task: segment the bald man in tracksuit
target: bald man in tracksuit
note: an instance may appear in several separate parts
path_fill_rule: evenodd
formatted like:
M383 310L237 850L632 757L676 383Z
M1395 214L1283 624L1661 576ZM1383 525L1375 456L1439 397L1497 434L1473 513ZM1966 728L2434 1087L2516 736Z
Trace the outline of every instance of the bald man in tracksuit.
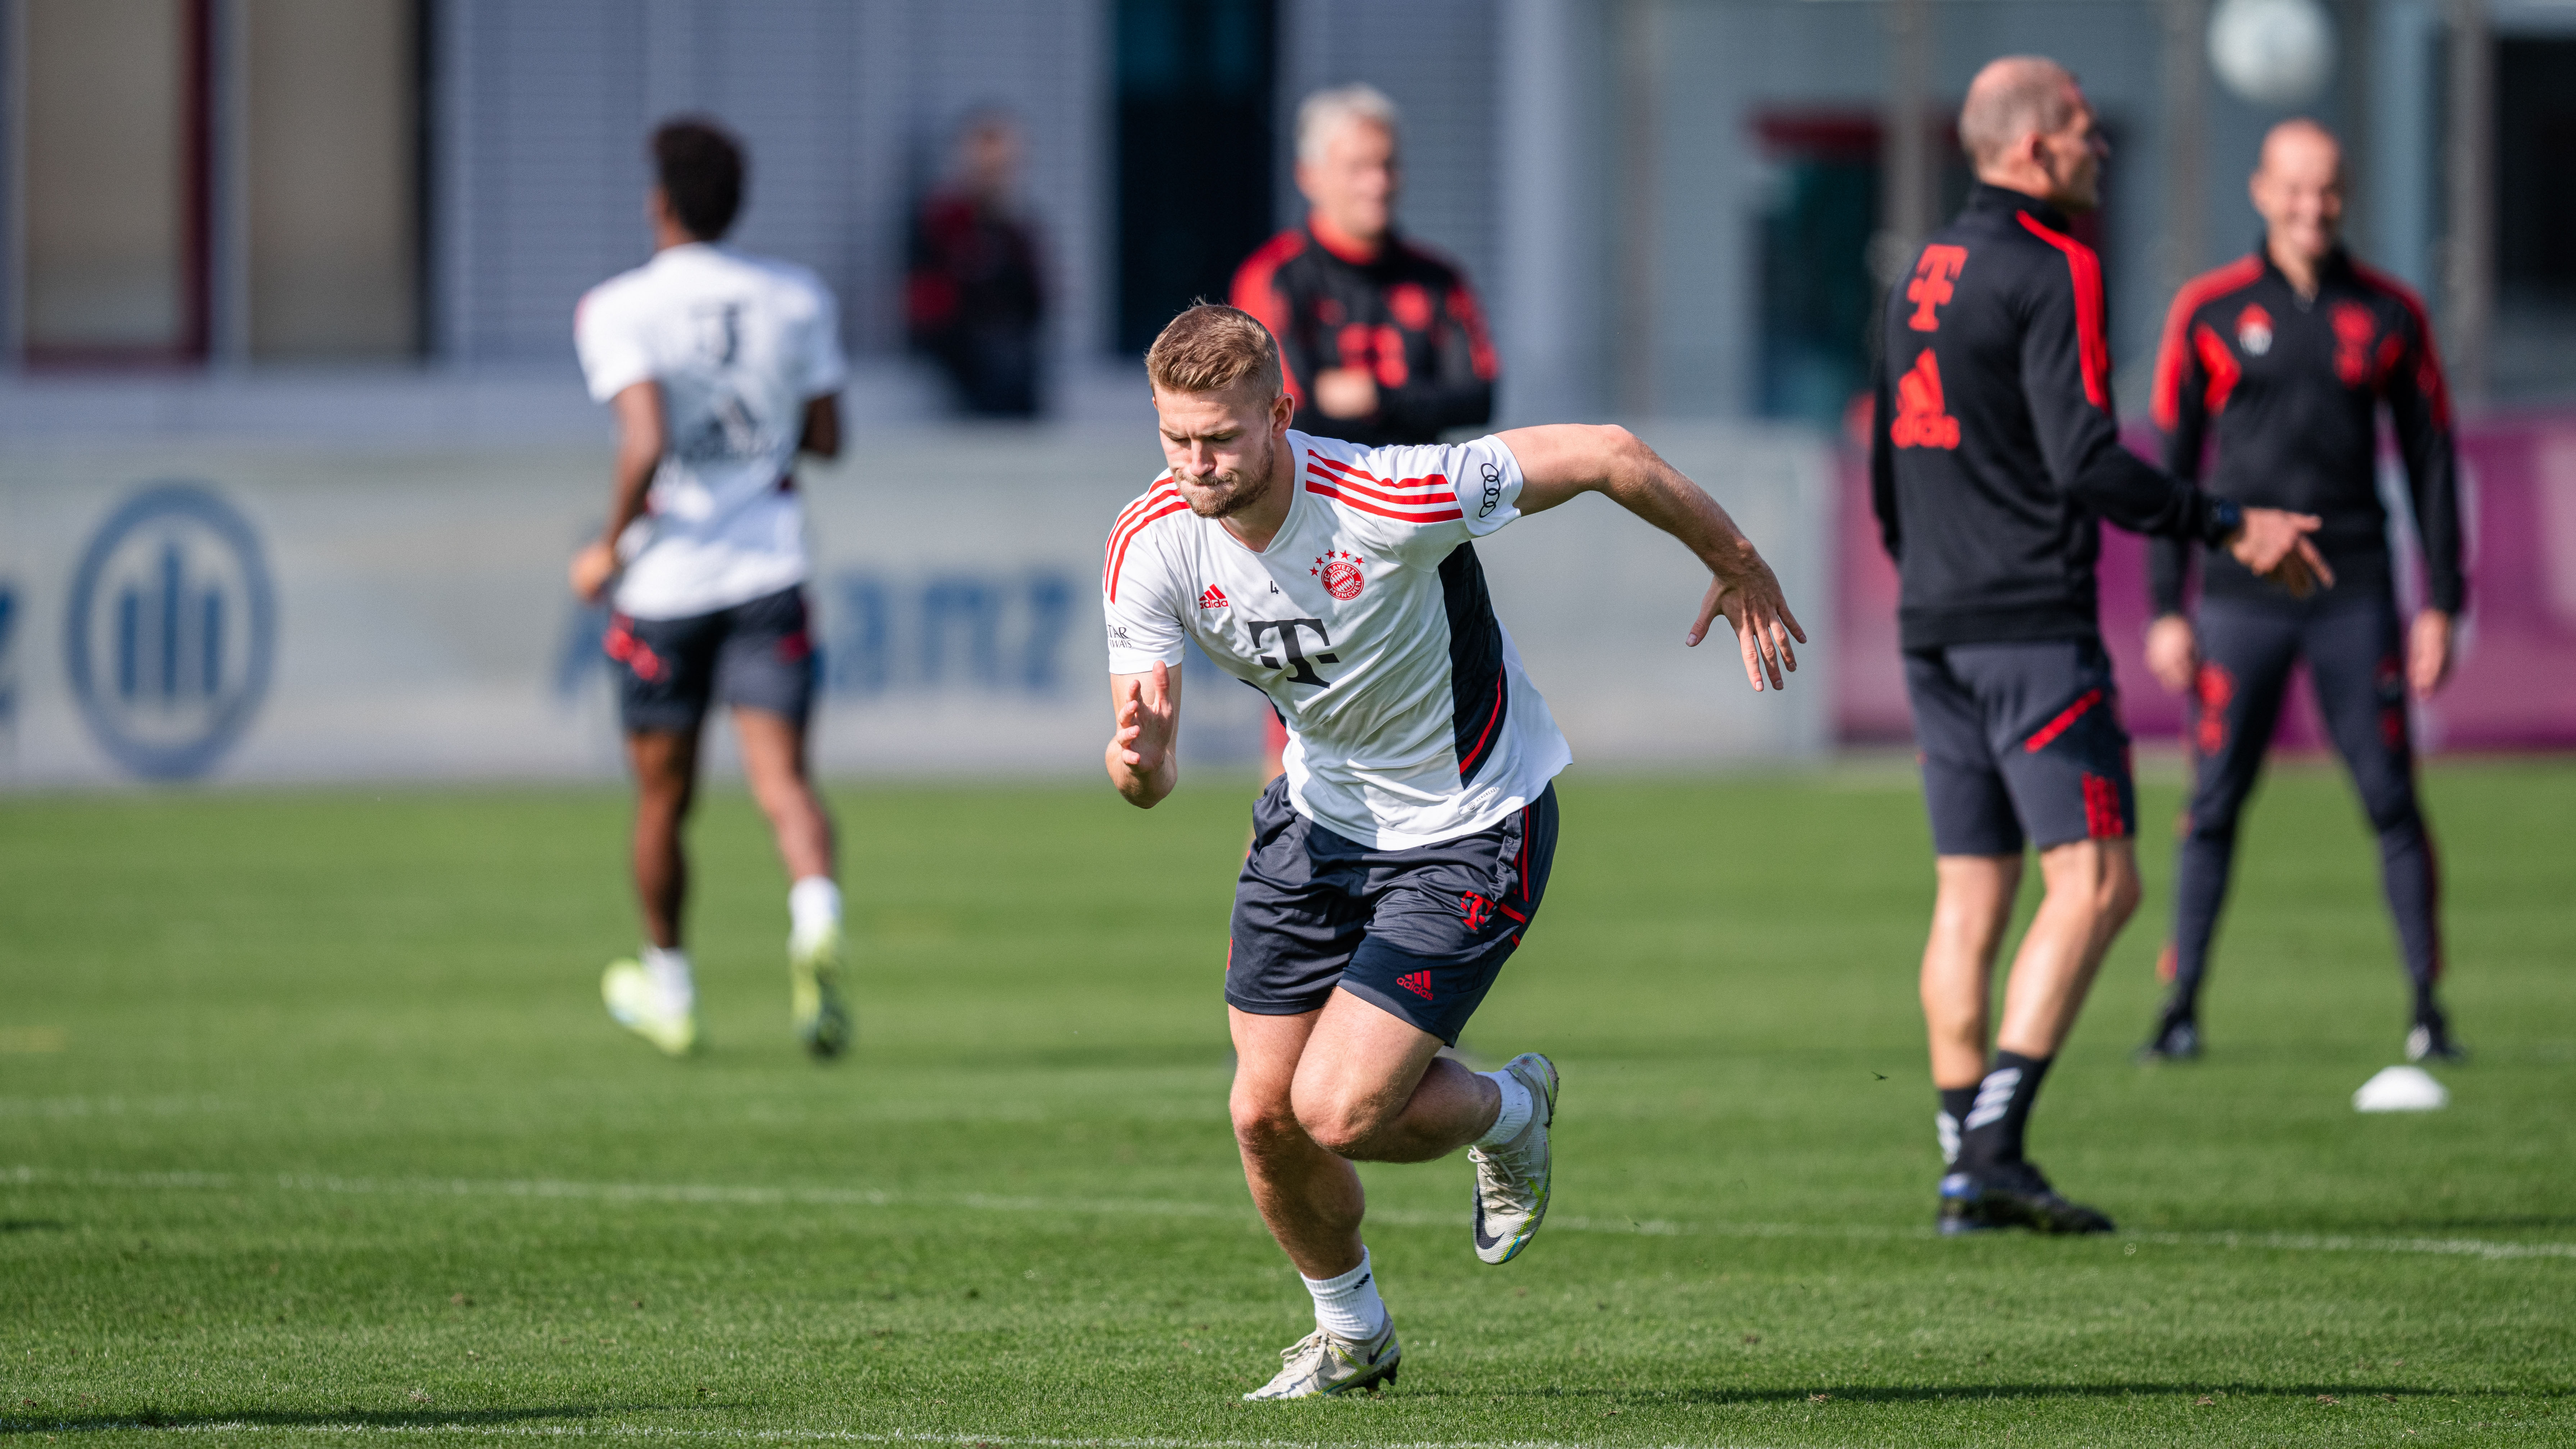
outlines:
M2435 991L2443 968L2435 849L2416 796L2407 694L2431 695L2449 671L2453 621L2465 600L2457 478L2448 395L2423 305L2404 284L2355 262L2341 246L2342 160L2334 137L2312 121L2285 121L2268 134L2250 190L2267 230L2255 251L2188 283L2174 301L2158 354L2153 408L2171 470L2196 479L2210 456L2208 486L2219 497L2313 511L2325 520L2317 539L2339 579L2331 592L2300 600L2221 556L2206 559L2196 620L2185 608L2186 578L2199 550L2178 538L2154 541L2149 664L2164 685L2192 701L2186 738L2196 774L2176 866L2173 934L2159 964L2172 989L2142 1057L2186 1061L2202 1050L2197 1008L2218 916L2229 884L2240 814L2254 785L2296 665L2303 660L2327 731L2352 776L2381 853L2382 883L2413 994L2409 1060L2461 1058ZM2400 630L2385 509L2377 487L2377 416L2384 406L2394 427L2424 558L2426 596L2410 630Z
M2305 538L2317 519L2217 500L2122 448L2110 397L2104 291L2097 256L2072 235L2066 211L2094 205L2104 144L2074 78L2051 61L2017 56L1989 64L1973 82L1959 125L1980 179L1963 214L1928 240L1889 297L1874 380L1873 497L1885 544L1901 572L1900 636L1935 850L1938 896L1920 979L1947 1171L1940 1184L1938 1226L1946 1234L2021 1225L2053 1233L2110 1232L2110 1217L2060 1197L2023 1153L2023 1131L2039 1086L2074 1021L2103 954L2137 904L2134 790L2111 666L2099 639L2094 569L2102 518L2140 532L2198 540L2301 587L2325 566ZM2036 846L2047 894L2016 952L1991 1063L1986 1056L1990 972L2018 890L2025 844Z

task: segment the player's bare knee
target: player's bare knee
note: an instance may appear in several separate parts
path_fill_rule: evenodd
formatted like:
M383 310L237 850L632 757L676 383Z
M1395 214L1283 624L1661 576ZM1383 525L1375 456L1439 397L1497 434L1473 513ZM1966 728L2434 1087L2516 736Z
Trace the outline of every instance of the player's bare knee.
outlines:
M1306 1136L1327 1150L1345 1157L1363 1157L1395 1114L1385 1110L1381 1104L1368 1096L1329 1093L1312 1100L1302 1096L1296 1103L1296 1118Z

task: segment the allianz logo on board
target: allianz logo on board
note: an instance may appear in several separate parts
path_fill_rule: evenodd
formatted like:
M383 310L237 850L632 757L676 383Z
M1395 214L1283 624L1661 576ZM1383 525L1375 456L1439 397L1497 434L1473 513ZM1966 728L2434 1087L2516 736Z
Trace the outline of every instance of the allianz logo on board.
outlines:
M164 481L147 486L112 513L92 538L74 574L66 612L65 665L72 694L94 739L118 764L146 779L187 779L206 774L241 736L266 694L274 658L276 623L274 590L256 531L242 515L205 484Z

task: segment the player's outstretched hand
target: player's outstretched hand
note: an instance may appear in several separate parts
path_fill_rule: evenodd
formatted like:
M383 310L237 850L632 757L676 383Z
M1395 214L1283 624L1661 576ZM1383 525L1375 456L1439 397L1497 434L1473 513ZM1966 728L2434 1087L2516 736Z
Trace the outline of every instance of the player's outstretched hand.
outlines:
M1111 774L1125 797L1142 806L1156 803L1171 787L1177 712L1169 666L1157 660L1149 676L1130 676L1123 679L1117 703L1116 728L1106 754Z
M2294 597L2304 598L2320 587L2331 588L2335 581L2331 570L2309 537L2322 525L2318 516L2268 508L2245 508L2242 527L2228 545L2230 553L2253 573L2284 585Z
M1798 669L1791 640L1805 644L1807 638L1788 606L1776 576L1749 541L1738 535L1732 554L1710 563L1713 577L1685 643L1695 648L1707 635L1715 618L1722 614L1736 632L1749 683L1756 690L1785 688L1785 673Z

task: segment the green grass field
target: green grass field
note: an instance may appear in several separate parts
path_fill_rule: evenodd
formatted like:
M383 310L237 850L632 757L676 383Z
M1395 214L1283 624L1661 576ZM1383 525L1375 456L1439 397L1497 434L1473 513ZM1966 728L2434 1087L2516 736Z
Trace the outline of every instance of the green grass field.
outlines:
M1309 1319L1304 1294L1248 1209L1224 1116L1223 934L1249 783L1201 778L1149 815L1096 788L841 791L863 1050L828 1069L796 1056L785 1025L782 886L744 798L718 793L697 827L696 951L715 1051L674 1065L607 1024L595 994L599 965L632 942L616 790L174 794L0 801L0 1432L28 1440L192 1430L250 1442L616 1436L1079 1444L2524 1444L2576 1442L2576 764L2460 763L2427 780L2447 866L2454 1020L2476 1055L2441 1114L2357 1116L2348 1094L2399 1054L2405 1002L2358 812L2331 772L2285 767L2258 801L2196 1066L2146 1070L2128 1059L2151 1014L2173 788L2147 790L2149 897L2042 1099L2032 1150L2064 1187L2121 1218L2113 1238L1938 1240L1928 1232L1937 1167L1912 981L1930 883L1921 810L1904 771L1563 784L1564 844L1547 910L1465 1041L1482 1058L1545 1048L1565 1069L1555 1215L1520 1262L1486 1269L1468 1245L1465 1160L1369 1171L1373 1248L1409 1351L1400 1388L1364 1401L1244 1405Z

